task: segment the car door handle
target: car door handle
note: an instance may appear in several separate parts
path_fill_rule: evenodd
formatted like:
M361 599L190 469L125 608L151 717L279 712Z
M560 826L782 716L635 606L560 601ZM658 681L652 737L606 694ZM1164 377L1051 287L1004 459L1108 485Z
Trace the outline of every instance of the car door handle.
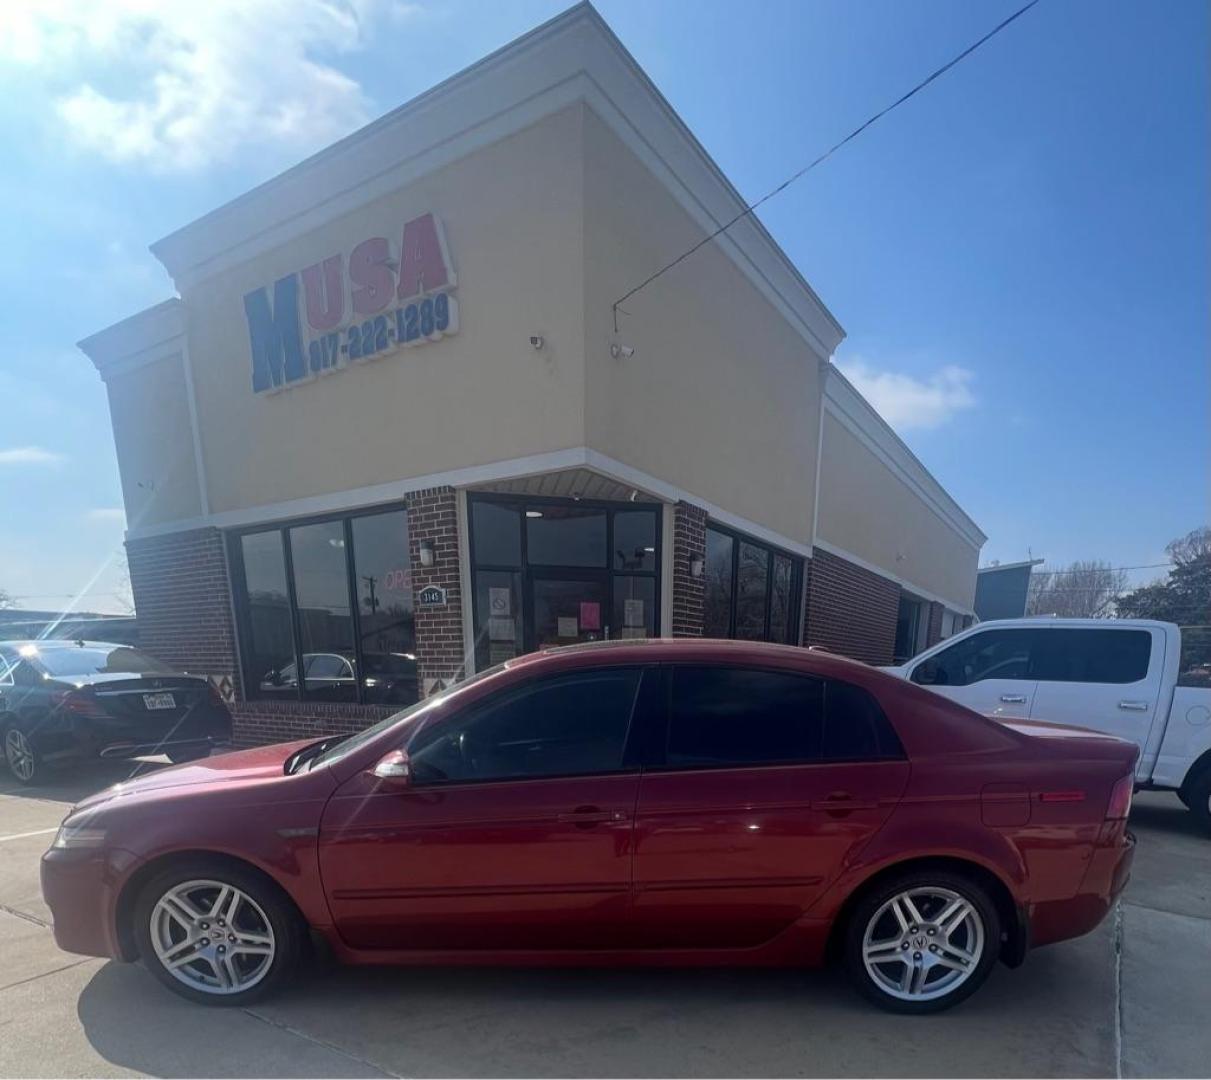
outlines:
M557 818L558 823L569 823L581 828L588 828L601 823L626 821L627 816L626 812L621 810L604 810L595 806L583 806L569 812L558 813Z
M846 792L834 792L822 799L811 803L812 810L820 810L832 814L845 814L858 810L871 810L877 808L877 803L873 801L863 801Z
M1026 695L1016 694L1001 694L1000 701L1007 704L1025 704L1027 700Z
M1118 704L1118 708L1123 710L1144 712L1149 710L1151 706L1149 702L1143 701L1122 700Z

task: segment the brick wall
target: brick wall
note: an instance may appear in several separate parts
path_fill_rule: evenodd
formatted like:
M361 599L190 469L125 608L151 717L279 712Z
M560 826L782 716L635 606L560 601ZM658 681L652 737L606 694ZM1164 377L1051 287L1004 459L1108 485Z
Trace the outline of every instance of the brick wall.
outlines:
M928 607L928 619L925 643L924 647L928 648L942 640L942 624L945 608L943 604L938 602L929 602Z
M221 531L212 527L129 541L126 545L131 587L136 610L141 648L173 667L201 674L230 676L238 689L239 676L226 552Z
M897 584L828 552L817 549L807 567L807 594L804 645L819 645L832 651L874 664L892 664L900 590Z
M331 703L306 703L295 701L238 701L231 706L233 721L233 740L237 746L246 747L303 739L315 739L334 734L353 734L398 710L389 707Z
M406 497L408 516L411 569L415 596L427 586L434 585L446 589L446 603L440 606L423 606L417 601L415 609L416 645L422 698L465 673L465 664L456 494L453 488L445 486L413 492ZM429 567L422 566L420 550L423 541L432 542L435 562Z
M691 558L705 558L707 511L690 503L679 501L674 508L672 595L672 619L671 634L675 637L701 637L703 632L703 617L704 577L694 578L691 572Z

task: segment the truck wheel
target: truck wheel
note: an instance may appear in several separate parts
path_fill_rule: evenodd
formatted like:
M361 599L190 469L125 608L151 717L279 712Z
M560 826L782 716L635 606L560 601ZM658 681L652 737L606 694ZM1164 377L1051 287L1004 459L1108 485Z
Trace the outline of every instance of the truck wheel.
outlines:
M1211 833L1211 768L1206 768L1183 789L1182 801L1186 803L1192 813L1202 826L1205 831Z

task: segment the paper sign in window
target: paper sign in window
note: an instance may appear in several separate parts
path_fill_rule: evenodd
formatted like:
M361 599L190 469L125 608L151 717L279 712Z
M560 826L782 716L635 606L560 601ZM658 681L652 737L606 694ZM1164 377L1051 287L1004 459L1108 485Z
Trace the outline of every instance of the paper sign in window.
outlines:
M644 600L640 598L624 600L624 626L630 628L645 627L644 606Z

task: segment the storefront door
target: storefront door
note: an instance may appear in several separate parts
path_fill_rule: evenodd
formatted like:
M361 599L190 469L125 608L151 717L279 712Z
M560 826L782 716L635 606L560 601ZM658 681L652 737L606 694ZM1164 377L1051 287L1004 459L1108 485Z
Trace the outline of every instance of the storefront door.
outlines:
M608 574L601 572L560 570L547 571L534 569L528 576L530 594L526 608L530 615L527 633L529 650L601 640L609 636Z

